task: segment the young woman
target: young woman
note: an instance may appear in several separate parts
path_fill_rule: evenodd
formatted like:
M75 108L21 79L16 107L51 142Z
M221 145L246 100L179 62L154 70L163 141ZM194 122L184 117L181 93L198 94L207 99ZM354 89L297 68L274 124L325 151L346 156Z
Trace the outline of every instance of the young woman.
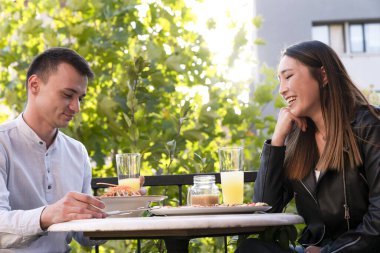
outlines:
M328 46L318 41L308 41L291 46L284 51L278 69L278 75L280 83L280 92L288 106L281 109L272 139L265 142L261 158L261 164L254 190L254 202L267 202L272 207L272 212L281 212L291 199L295 198L298 213L304 218L306 226L299 240L305 252L311 253L318 252L324 253L331 252L380 252L380 108L371 106L349 77L345 68L335 52ZM268 245L254 239L248 239L236 252L285 252L275 245Z

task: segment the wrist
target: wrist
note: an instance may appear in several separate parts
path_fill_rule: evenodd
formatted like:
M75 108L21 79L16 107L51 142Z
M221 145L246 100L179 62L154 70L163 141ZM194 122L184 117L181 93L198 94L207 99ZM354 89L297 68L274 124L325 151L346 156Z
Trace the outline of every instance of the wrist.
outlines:
M45 206L42 211L40 217L40 226L42 230L46 230L52 223L51 223L48 218L47 207L49 206Z
M271 145L274 146L284 146L285 144L285 137L281 137L277 135L274 134L272 137L271 141Z

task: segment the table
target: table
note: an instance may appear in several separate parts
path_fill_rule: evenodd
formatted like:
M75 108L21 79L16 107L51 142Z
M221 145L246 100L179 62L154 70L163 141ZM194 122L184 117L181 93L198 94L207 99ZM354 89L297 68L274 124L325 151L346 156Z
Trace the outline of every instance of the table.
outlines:
M82 220L78 220L55 224L48 228L48 232L66 232L71 231L82 232L93 239L152 239L159 238L164 239L168 252L172 253L177 252L187 252L188 243L190 238L201 237L231 235L264 231L268 227L273 226L290 225L304 223L303 219L300 215L285 213L256 213L254 214L234 214L212 215L167 216L140 217L122 218L90 219Z

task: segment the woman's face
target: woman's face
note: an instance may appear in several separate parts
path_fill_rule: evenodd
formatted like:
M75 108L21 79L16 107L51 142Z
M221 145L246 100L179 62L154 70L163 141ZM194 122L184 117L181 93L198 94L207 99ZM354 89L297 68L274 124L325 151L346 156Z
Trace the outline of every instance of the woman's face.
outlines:
M320 95L318 82L311 74L307 66L294 58L284 55L279 63L278 72L278 76L280 83L279 93L285 100L291 113L298 117L309 117L313 119L319 115L321 111Z

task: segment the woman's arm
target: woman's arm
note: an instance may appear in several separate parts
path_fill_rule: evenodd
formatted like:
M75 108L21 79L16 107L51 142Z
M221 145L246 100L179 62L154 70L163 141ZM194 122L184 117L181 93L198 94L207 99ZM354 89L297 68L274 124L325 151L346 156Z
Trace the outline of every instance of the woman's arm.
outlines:
M293 196L293 192L290 185L289 181L285 179L283 166L285 154L285 146L280 147L271 145L270 140L268 140L264 145L262 154L261 159L260 168L254 186L254 193L253 202L263 202L267 203L272 206L271 212L282 212L283 209L291 199Z

